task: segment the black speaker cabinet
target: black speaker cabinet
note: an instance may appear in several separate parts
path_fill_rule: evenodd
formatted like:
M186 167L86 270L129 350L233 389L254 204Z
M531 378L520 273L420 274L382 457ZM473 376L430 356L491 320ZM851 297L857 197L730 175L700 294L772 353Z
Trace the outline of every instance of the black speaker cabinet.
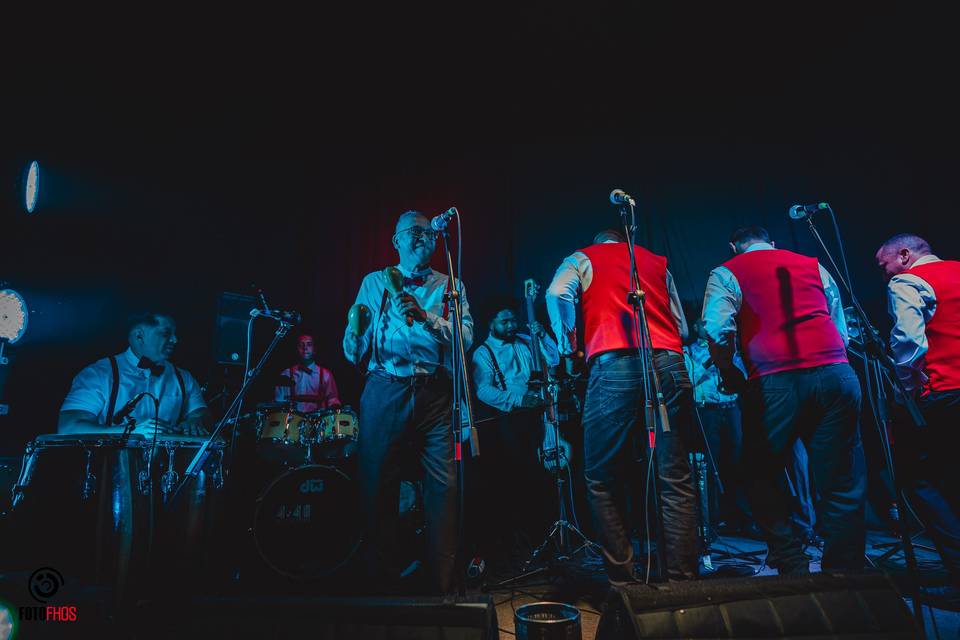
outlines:
M218 309L215 336L215 354L216 362L220 365L244 365L246 356L247 325L250 319L250 311L259 306L256 297L224 292L218 296Z
M830 638L913 639L919 636L908 608L886 579L878 575L830 575L821 573L795 578L775 576L648 587L642 585L611 590L598 626L596 640L634 640L640 638Z

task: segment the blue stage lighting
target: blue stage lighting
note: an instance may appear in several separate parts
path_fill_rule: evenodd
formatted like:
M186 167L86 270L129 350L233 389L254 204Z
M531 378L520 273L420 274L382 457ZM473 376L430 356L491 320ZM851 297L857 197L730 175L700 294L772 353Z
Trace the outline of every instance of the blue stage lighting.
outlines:
M32 161L29 165L24 183L24 205L27 213L32 213L35 209L39 194L40 180L39 165L37 161Z
M27 326L29 311L23 297L15 291L10 289L0 289L0 342L5 341L12 344L17 342L25 333Z

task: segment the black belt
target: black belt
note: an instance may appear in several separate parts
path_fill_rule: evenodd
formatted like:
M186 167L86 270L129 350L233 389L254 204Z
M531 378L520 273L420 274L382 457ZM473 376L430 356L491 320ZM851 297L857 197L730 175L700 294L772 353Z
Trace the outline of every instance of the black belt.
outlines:
M617 358L629 356L637 356L639 351L635 348L624 348L620 349L616 349L603 352L590 357L587 364L592 367L592 366L606 362Z
M730 408L736 406L738 402L734 401L730 401L717 403L697 402L696 405L703 408Z
M381 369L372 369L369 374L388 381L413 386L422 386L434 381L440 379L443 369L439 367L435 372L428 374L422 373L409 376L398 376Z

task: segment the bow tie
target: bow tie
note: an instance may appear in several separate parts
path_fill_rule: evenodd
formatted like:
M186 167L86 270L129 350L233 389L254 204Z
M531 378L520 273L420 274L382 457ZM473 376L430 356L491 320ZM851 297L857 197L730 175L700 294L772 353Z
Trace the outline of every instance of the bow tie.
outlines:
M416 287L424 285L426 281L427 276L424 274L412 277L403 277L403 287Z
M158 376L163 374L165 368L162 363L156 363L144 356L140 360L137 365L137 368L150 370L152 374Z

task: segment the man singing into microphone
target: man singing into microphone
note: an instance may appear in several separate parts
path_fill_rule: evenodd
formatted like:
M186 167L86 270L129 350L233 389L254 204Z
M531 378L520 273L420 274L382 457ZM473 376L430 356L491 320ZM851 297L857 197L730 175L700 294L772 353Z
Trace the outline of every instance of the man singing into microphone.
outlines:
M452 390L448 373L452 365L453 311L447 297L448 276L430 268L429 262L436 248L436 234L423 214L409 210L400 216L391 242L398 253L402 282L393 282L383 270L370 273L363 280L344 335L343 348L348 361L366 367L367 378L360 405L359 467L367 525L368 560L388 579L397 577L399 567L389 566L391 544L397 539L398 502L402 451L410 446L417 455L424 473L423 499L427 528L427 571L431 591L447 594L451 588L457 543L456 471L454 465L454 437L450 426ZM472 341L473 325L464 290L461 286L463 315L463 340L468 349Z
M293 397L296 402L296 410L302 412L310 412L341 406L337 388L332 372L316 363L314 357L314 340L311 334L300 334L297 339L297 352L299 356L299 363L288 368L281 372L281 377L290 379L290 386L284 385L275 387L275 401L285 401Z
M824 537L823 570L862 568L865 543L864 515L865 467L858 422L861 398L860 384L846 357L847 329L837 284L816 259L775 248L766 230L755 225L735 231L729 245L735 256L711 272L707 283L702 316L714 362L728 391L742 393L744 466L753 477L746 484L754 515L769 548L767 563L784 575L810 572L800 535L788 522L790 504L784 480L784 467L790 462L795 441L800 438L806 447L815 487L821 498L815 506ZM732 361L738 346L748 373L748 380Z
M889 309L895 323L890 335L890 346L899 376L907 392L918 395L918 403L928 425L924 429L912 428L909 423L898 424L898 458L907 461L905 476L913 491L921 517L943 560L951 584L944 590L930 594L960 600L960 486L954 474L956 449L958 440L957 417L960 410L960 262L939 259L933 252L927 240L911 234L899 234L885 242L876 253L876 261L888 280Z
M638 437L646 444L646 435L637 435L635 427L644 414L643 377L633 310L628 301L631 267L624 236L617 230L598 233L593 244L567 257L558 269L546 294L547 308L562 354L568 356L577 350L575 301L580 297L585 331L584 348L588 359L589 377L583 414L585 473L589 500L605 557L608 580L615 585L634 582L633 549L625 520L628 466L634 455L633 437ZM688 328L666 259L636 245L636 262L645 299L645 310L652 348L653 366L658 376L669 419L669 430L656 432L656 459L662 508L666 566L662 578L691 579L697 576L698 556L696 501L688 455L692 446L693 396L682 353L682 339Z
M175 324L171 317L161 313L150 312L132 316L128 323L128 349L120 354L103 358L86 367L76 375L59 413L58 432L62 434L93 433L122 433L124 425L113 425L113 418L127 403L141 393L148 392L160 401L159 415L152 397L144 397L129 415L137 421L134 432L149 437L157 433L199 436L207 434L202 422L207 410L199 385L191 374L169 362L177 341Z

